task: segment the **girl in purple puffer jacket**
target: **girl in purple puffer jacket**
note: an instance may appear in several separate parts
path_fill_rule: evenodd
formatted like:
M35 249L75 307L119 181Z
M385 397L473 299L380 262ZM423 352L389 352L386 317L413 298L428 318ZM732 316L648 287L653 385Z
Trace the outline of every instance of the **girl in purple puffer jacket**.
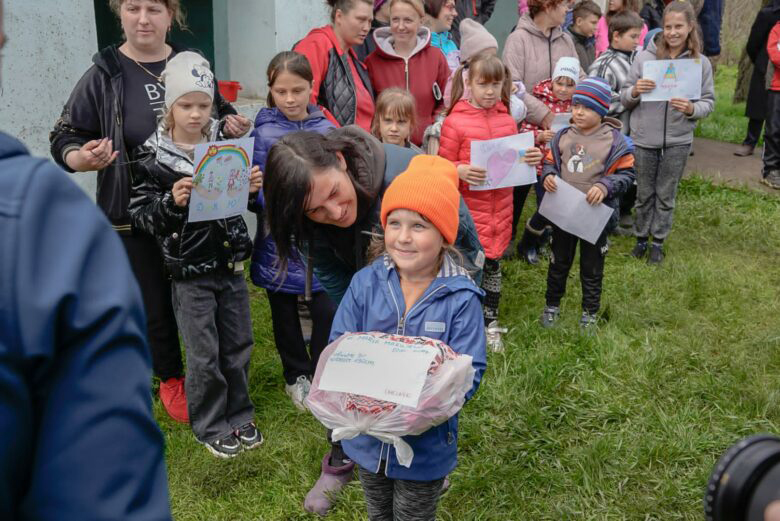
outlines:
M280 273L276 247L264 223L264 197L260 192L255 206L249 208L258 214L258 223L251 263L251 278L254 284L266 289L271 311L275 343L281 359L286 391L298 409L304 410L303 400L307 394L320 354L326 346L336 308L317 280L313 279L311 300L304 301L309 310L312 321L310 348L308 352L301 326L298 311L299 300L305 291L306 270L301 262L290 262L284 275ZM309 104L313 76L307 59L297 52L282 52L275 56L269 64L267 73L269 90L267 106L258 113L252 134L255 138L253 161L264 172L269 149L280 139L289 133L303 130L324 133L334 128L317 106Z

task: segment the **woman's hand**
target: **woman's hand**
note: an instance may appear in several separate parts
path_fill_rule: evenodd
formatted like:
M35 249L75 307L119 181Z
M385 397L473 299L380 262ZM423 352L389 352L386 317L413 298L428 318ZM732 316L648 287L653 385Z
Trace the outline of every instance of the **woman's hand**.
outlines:
M103 138L85 143L80 149L69 152L64 159L67 165L75 171L84 172L103 169L110 165L119 155L119 151L113 151L113 141L107 138Z
M554 175L549 175L544 178L543 185L545 191L550 192L555 192L557 189L557 183Z
M174 184L171 190L176 205L180 207L185 207L189 200L192 189L192 177L183 177Z
M249 179L249 193L254 194L258 192L262 187L263 179L263 174L260 170L259 166L255 164L252 168Z
M229 138L239 138L248 132L251 128L251 124L250 120L243 116L239 115L228 115L225 119L225 123L223 129L223 134Z
M543 156L541 149L537 147L532 147L525 150L525 155L523 160L527 165L531 166L535 166L541 163Z
M682 98L672 98L670 101L670 105L676 110L684 114L689 117L693 115L694 111L694 107L693 103L689 100Z
M487 177L487 172L485 168L478 167L468 164L460 164L457 168L459 178L470 185L483 185Z
M603 189L597 185L593 185L586 194L586 201L593 206L600 204L604 199L606 195Z
M639 97L640 94L646 93L650 92L656 88L656 85L654 81L649 79L640 78L637 82L633 88L631 93L633 98Z
M552 130L544 130L539 132L537 136L537 140L540 144L544 144L550 142L553 138L556 133Z

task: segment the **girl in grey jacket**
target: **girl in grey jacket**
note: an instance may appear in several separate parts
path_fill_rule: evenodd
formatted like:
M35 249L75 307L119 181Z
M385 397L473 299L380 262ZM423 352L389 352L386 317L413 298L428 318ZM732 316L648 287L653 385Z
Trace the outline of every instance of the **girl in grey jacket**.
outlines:
M630 134L636 146L637 191L635 232L637 243L632 252L633 257L642 258L649 253L648 263L659 264L664 259L663 242L670 232L677 189L687 161L697 120L707 117L714 107L714 86L711 63L702 55L695 14L689 2L675 0L664 9L664 30L657 43L651 41L646 50L640 52L633 64L626 83L621 92L621 100L626 109L632 110L630 118ZM660 102L640 102L641 95L655 89L655 81L641 78L644 62L663 59L699 59L702 67L701 98L696 100L677 98ZM650 236L653 242L648 246Z

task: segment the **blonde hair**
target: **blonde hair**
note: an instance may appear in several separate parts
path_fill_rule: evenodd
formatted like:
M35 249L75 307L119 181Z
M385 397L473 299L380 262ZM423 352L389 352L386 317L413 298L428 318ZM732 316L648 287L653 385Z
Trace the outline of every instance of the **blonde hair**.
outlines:
M698 25L694 9L690 2L675 0L667 5L664 11L662 24L665 23L666 18L669 14L676 13L681 13L685 15L686 21L691 28L685 43L693 58L698 58L701 52L702 48ZM671 51L663 35L658 41L656 55L658 59L668 59L671 55Z
M452 85L451 99L451 103L447 111L449 113L455 105L462 97L465 90L463 76L463 70L469 70L469 81L473 82L481 79L486 82L502 81L501 100L508 109L510 105L510 98L512 86L511 75L505 64L496 56L488 52L484 51L472 57L465 63L456 70Z
M182 7L180 0L151 0L157 3L164 5L171 15L173 21L178 25L181 30L188 30L186 22L186 14ZM109 5L111 9L117 17L120 17L121 11L121 6L128 0L109 0Z
M372 134L376 137L381 140L380 127L380 120L387 115L396 119L405 119L409 121L410 125L410 133L414 132L417 126L416 115L416 103L414 98L409 91L397 87L393 87L384 90L379 96L376 101L375 110L370 129Z
M421 18L425 18L425 7L422 0L391 0L389 6L392 11L393 6L402 3L409 5L416 11Z

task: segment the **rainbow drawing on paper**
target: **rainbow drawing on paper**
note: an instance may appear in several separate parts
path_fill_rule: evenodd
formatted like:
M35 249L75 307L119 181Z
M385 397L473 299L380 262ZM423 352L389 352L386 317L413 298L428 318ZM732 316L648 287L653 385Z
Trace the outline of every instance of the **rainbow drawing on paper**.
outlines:
M245 138L227 142L214 142L196 146L193 176L193 189L190 207L190 222L225 218L242 213L246 210L251 166L250 154L253 149L254 138Z

